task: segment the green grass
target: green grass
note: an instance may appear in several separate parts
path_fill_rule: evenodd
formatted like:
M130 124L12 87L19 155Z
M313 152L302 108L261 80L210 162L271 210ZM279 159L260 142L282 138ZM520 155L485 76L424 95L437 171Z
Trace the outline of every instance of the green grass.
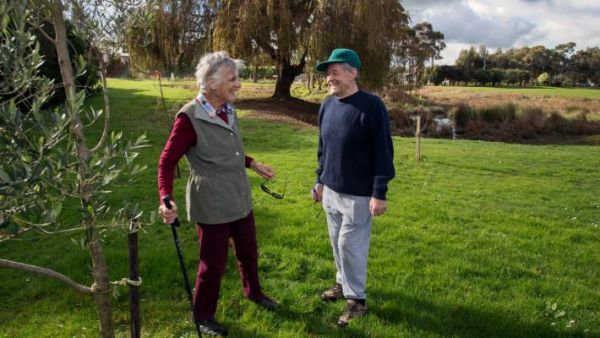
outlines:
M322 303L317 295L333 282L334 269L323 213L308 199L314 176L317 130L247 118L241 110L241 125L247 153L275 167L279 184L288 184L285 199L277 200L260 191L258 177L250 173L258 232L261 282L265 291L284 306L275 313L264 311L243 298L237 269L231 255L223 280L217 318L229 327L231 337L562 337L600 337L600 175L600 148L587 146L530 146L468 141L423 139L423 161L414 163L414 141L408 138L394 138L397 178L389 184L389 212L374 222L368 274L369 315L340 331L334 324L343 308L343 303ZM0 337L97 337L97 322L92 299L77 294L57 282L16 271L0 270ZM148 224L140 235L140 269L142 277L142 334L146 337L195 337L169 228L159 222ZM111 80L113 126L132 138L145 131L152 145L139 157L148 167L135 186L114 187L113 202L137 201L149 215L157 209L156 174L157 159L168 134L167 118L155 114L157 88L149 81ZM87 253L70 240L82 238L82 234L50 236L28 234L21 239L0 245L0 257L51 267L89 285L91 278ZM126 276L127 260L126 235L118 232L103 233L104 247L113 281ZM192 226L186 222L179 232L189 275L194 276L198 247ZM113 300L115 324L119 338L128 336L128 300L126 288ZM194 90L169 87L164 90L170 104L187 101L195 94ZM177 179L174 196L182 208L185 179ZM92 97L91 104L98 104L101 99ZM184 163L181 173L188 173Z
M464 86L435 86L435 90L447 91L464 90L476 92L491 93L520 94L524 95L543 96L547 96L552 97L556 96L560 97L583 98L596 99L600 98L600 89L576 88L542 87L531 87L527 88L515 87L486 87Z

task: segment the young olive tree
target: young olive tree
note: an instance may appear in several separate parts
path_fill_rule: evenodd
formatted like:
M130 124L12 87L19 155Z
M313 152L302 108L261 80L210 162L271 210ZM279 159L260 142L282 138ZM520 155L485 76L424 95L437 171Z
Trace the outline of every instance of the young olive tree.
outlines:
M111 283L99 236L99 229L120 227L141 215L132 213L126 205L117 211L106 200L117 181L128 181L145 168L134 163L139 150L147 144L144 134L134 141L123 140L122 133L108 132L109 116L105 115L104 130L96 143L86 137L85 130L102 116L102 111L84 108L86 93L74 86L76 77L84 73L86 65L83 57L79 57L74 69L69 55L64 14L65 7L61 0L43 1L7 0L0 3L1 22L0 51L3 60L0 65L0 156L3 160L0 164L0 244L16 237L29 230L36 230L45 235L67 231L83 231L85 238L84 243L91 257L93 284L87 287L58 272L25 263L0 258L0 267L11 268L34 273L60 280L75 290L93 296L100 321L100 337L114 337L110 297ZM62 80L60 87L37 72L43 61L39 53L39 45L30 29L41 22L51 22L54 28L54 36L48 36L56 46ZM58 225L61 212L67 201L79 201L80 217L78 224ZM44 104L53 90L64 90L66 95L65 104L52 110L43 110ZM105 106L108 102L106 82L103 78Z

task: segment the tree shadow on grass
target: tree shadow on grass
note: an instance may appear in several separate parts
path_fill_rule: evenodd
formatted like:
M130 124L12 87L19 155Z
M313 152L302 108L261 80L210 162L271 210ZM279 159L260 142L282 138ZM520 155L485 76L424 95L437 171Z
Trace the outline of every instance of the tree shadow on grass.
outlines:
M463 305L449 306L436 304L431 301L410 296L397 291L389 291L375 290L370 293L373 305L369 308L370 315L378 317L381 321L392 324L404 324L419 330L442 336L467 337L600 337L600 332L583 332L580 328L567 331L563 331L548 324L523 321L518 314L504 311L493 312L474 309ZM382 304L387 300L395 300L378 307L377 303Z
M361 325L352 325L342 328L337 325L337 320L344 307L343 302L324 302L318 299L317 303L304 311L299 311L283 306L277 310L276 316L288 322L301 322L305 324L304 332L299 333L298 336L306 336L311 337L315 336L334 337L367 337L368 335L363 329ZM333 316L326 308L333 307L339 307L339 311L334 311Z
M296 98L284 99L262 98L256 99L241 99L235 102L235 106L241 109L247 109L264 111L267 114L280 113L309 124L316 126L317 122L318 112L320 104L302 100Z

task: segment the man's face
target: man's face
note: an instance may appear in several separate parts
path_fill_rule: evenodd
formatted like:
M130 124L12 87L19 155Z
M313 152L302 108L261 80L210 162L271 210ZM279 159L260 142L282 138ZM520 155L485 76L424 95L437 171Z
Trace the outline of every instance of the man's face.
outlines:
M329 65L327 69L326 76L327 83L329 87L329 93L338 97L344 97L349 95L352 89L355 84L355 80L357 73L356 69L349 70L343 65L338 63L334 63Z

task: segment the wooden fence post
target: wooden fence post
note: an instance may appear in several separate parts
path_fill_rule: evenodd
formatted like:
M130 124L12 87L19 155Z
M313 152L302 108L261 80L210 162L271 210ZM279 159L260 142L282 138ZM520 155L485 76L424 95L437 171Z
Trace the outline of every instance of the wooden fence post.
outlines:
M133 219L131 223L130 231L128 235L129 261L129 280L134 281L139 281L138 243L138 231L137 220ZM130 320L131 338L141 338L140 308L139 291L139 285L132 285L130 282L129 286L130 310Z
M416 118L416 129L415 134L416 142L415 157L416 161L420 161L421 153L420 139L421 135L421 114L419 114Z

